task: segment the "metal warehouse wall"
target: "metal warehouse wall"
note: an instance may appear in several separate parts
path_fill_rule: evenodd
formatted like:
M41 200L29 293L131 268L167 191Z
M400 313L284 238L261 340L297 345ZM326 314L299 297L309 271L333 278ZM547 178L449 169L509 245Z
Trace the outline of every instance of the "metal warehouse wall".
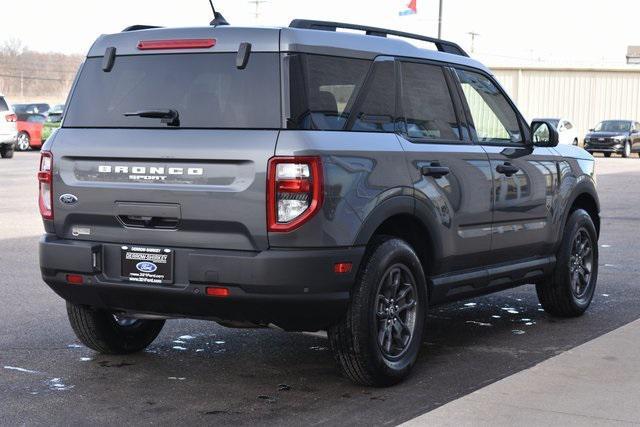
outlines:
M571 121L577 126L581 143L586 132L600 121L606 119L631 119L640 121L640 67L632 68L601 69L557 68L520 68L494 67L492 71L528 120L538 117L562 117Z

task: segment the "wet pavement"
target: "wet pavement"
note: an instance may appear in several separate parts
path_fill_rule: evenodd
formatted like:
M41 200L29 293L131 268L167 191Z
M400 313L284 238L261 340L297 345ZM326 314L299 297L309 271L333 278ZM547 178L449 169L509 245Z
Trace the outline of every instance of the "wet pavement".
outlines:
M0 198L0 331L0 425L81 423L86 424L157 424L194 423L284 425L319 424L338 425L375 424L398 424L565 351L639 318L640 308L637 255L639 248L640 159L598 158L599 188L603 209L603 226L600 243L600 276L594 304L582 319L554 320L541 311L532 285L433 309L429 318L423 350L412 377L401 385L386 389L356 387L337 373L325 338L318 335L291 334L273 330L232 330L210 322L183 320L168 321L162 333L147 351L127 357L100 355L80 345L67 322L64 304L39 278L36 244L42 227L37 213L35 175L38 153L17 153L13 161L0 160L0 180L4 185Z

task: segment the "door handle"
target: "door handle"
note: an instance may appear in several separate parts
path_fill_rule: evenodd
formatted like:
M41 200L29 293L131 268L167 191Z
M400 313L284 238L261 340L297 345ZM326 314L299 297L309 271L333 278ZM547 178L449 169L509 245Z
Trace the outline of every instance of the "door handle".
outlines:
M497 165L496 170L497 172L506 176L509 177L515 174L520 171L520 169L509 162L505 162L505 163Z
M433 163L428 166L421 166L421 174L424 176L428 176L436 178L440 178L450 173L450 169L446 166L442 166L438 163Z

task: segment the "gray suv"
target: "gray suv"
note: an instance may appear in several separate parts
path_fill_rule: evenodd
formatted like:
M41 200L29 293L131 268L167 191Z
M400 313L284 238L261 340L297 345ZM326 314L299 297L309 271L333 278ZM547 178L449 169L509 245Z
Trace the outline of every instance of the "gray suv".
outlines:
M117 34L101 36L91 48L73 86L62 125L42 148L39 203L46 233L39 244L42 279L66 301L70 323L82 343L99 352L123 354L142 350L156 338L168 318L210 319L229 327L277 327L291 331L328 330L329 343L344 374L360 385L392 385L407 376L418 356L428 311L436 305L534 283L542 306L551 315L566 317L582 315L592 301L598 273L599 202L595 187L594 158L579 147L559 146L557 130L544 120L528 124L488 70L451 42L388 30L340 23L295 20L288 28L240 28L229 26L171 29L136 26ZM417 47L409 39L435 44L434 50Z

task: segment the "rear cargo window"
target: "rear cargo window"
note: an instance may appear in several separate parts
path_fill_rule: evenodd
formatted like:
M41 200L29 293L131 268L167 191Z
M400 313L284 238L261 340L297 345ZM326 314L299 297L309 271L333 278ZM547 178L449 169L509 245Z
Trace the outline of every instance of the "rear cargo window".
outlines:
M285 62L288 66L290 79L289 84L290 95L289 104L290 113L286 124L289 129L342 130L347 122L351 108L367 74L371 61L358 59L305 54L294 54L286 57Z
M179 113L180 128L217 128L276 129L281 127L279 62L278 53L252 53L247 66L243 71L236 67L236 53L219 53L215 54L169 54L126 56L117 57L113 69L109 72L102 71L102 58L89 58L84 65L66 113L64 127L133 128L168 128L159 118L125 117L124 113L138 112L145 110L175 110Z

